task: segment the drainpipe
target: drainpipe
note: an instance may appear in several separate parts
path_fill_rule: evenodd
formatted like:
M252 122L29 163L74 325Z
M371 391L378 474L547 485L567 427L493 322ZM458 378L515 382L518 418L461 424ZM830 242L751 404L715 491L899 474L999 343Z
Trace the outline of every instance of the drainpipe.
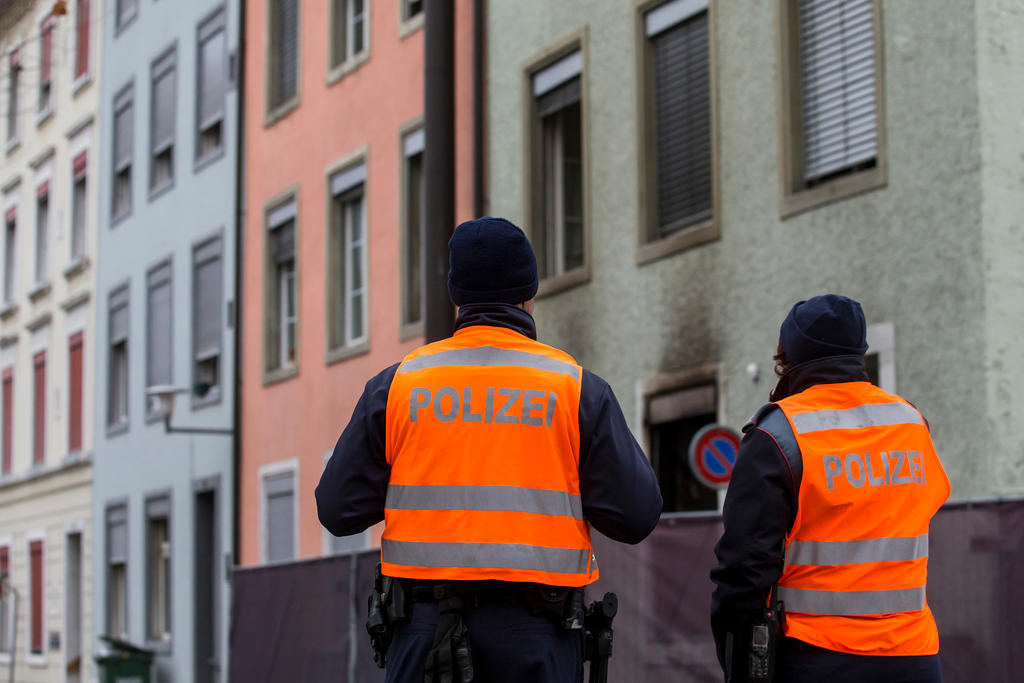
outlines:
M239 33L236 62L236 91L237 95L236 152L235 223L234 309L233 406L232 427L234 431L232 461L232 565L240 565L240 530L241 504L240 500L242 416L242 334L243 266L246 210L245 212L245 78L246 0L239 0Z
M473 13L473 121L474 139L473 143L474 173L474 217L483 216L486 212L485 206L486 202L485 177L484 165L485 161L484 108L485 96L484 89L486 64L485 43L485 0L474 0Z
M454 311L447 294L447 277L448 265L447 242L454 228L455 216L455 175L454 158L455 136L454 85L454 0L428 0L425 4L425 104L425 155L424 164L425 186L425 336L428 343L451 336L454 324Z

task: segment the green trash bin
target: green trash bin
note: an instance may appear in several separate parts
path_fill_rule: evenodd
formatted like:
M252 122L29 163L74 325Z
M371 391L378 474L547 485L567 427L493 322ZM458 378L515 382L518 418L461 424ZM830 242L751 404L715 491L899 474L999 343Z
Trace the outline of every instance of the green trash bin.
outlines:
M100 683L150 683L154 656L154 651L140 647L126 641L110 636L103 635L99 638L111 647L110 654L94 656L99 668L99 677Z

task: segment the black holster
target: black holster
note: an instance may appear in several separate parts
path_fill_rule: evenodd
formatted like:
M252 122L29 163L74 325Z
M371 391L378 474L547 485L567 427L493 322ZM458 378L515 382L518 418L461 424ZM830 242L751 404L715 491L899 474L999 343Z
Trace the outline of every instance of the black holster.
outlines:
M607 683L608 663L612 653L613 630L612 621L617 613L617 595L613 593L605 593L602 600L593 602L586 609L583 620L585 632L583 653L585 661L591 661L588 683Z
M378 667L384 668L386 664L386 654L392 640L395 627L408 621L407 594L401 581L392 577L382 575L379 562L375 570L373 591L369 597L366 628L370 637L374 660Z

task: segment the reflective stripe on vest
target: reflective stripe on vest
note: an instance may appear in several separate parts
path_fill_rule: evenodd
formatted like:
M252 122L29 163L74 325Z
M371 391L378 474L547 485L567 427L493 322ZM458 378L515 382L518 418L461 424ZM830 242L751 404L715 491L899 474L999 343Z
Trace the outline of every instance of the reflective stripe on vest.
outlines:
M386 508L409 510L515 511L535 514L571 517L578 520L583 520L581 496L564 492L508 486L444 485L389 485L386 500Z
M925 606L925 586L903 589L856 591L835 591L800 589L779 586L777 594L787 613L794 612L809 614L838 616L869 615L881 615L922 610Z
M786 563L777 588L786 612L784 635L827 649L855 654L912 656L934 654L938 649L938 633L926 600L929 522L949 493L948 482L921 414L905 401L865 381L816 385L776 403L788 421L800 453L802 476L797 497L797 511L786 542Z
M583 370L569 355L503 327L473 326L458 330L453 337L416 349L401 362L387 396L385 454L390 470L381 547L382 572L389 576L427 580L501 580L583 587L599 578L579 488L579 400Z
M581 574L586 572L591 553L589 549L571 549L543 547L521 544L479 543L443 543L407 542L382 539L382 553L391 564L421 567L448 568L518 569L559 574Z
M928 534L915 537L895 537L848 541L792 541L787 549L786 565L841 565L878 562L910 561L928 556Z

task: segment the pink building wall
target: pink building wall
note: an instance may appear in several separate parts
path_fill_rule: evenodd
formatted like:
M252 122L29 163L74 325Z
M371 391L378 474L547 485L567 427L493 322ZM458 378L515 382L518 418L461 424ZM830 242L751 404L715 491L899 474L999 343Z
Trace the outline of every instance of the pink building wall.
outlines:
M366 380L423 342L421 337L400 342L399 225L400 129L423 113L424 29L400 37L400 0L369 0L369 59L333 85L327 85L328 2L306 0L300 9L300 105L283 118L266 128L266 2L249 3L246 36L246 200L242 369L241 565L260 564L261 529L260 472L265 466L297 458L298 558L323 555L324 533L317 519L313 492L322 471L324 452L332 448L348 420ZM326 363L325 245L327 214L327 168L365 147L367 180L365 184L368 239L368 316L370 352L332 365ZM264 215L267 202L284 191L297 186L296 252L299 308L297 376L265 387L263 379ZM456 220L470 219L473 210L472 89L472 1L456 0Z

